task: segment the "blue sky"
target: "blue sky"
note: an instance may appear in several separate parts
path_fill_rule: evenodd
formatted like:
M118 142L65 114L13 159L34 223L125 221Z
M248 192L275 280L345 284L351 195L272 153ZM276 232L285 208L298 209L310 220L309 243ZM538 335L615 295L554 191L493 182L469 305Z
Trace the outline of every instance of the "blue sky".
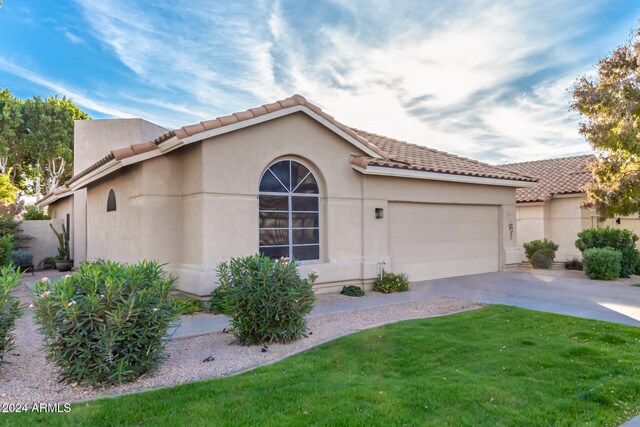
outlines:
M569 110L568 90L579 75L593 72L595 63L628 38L640 17L640 2L627 0L410 1L282 0L245 2L182 0L147 2L132 0L89 0L83 1L5 0L0 12L0 87L9 87L17 97L67 95L95 118L138 117L172 128L235 112L300 93L345 124L403 140L494 163L583 154L590 148L577 132L579 118Z

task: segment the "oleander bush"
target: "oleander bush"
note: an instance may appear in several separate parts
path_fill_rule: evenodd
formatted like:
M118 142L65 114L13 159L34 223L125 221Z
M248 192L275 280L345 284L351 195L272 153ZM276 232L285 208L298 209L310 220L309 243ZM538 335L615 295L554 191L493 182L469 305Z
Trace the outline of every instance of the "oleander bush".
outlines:
M210 302L209 302L212 313L217 314L221 314L229 316L231 315L231 310L229 304L229 296L230 290L229 286L224 284L220 284L212 291Z
M22 273L8 266L3 266L0 270L0 364L2 363L6 354L14 348L14 336L12 332L15 326L16 320L23 315L19 300L11 295L13 290L20 285L22 277Z
M306 278L301 278L297 270L297 262L286 258L272 259L263 255L254 255L240 258L233 258L227 262L220 263L217 270L219 283L225 294L223 306L227 307L232 332L240 344L250 345L268 342L280 342L284 343L294 341L303 336L307 327L306 317L311 311L315 302L315 296L312 287L317 277L315 271Z
M15 248L15 240L13 234L6 234L0 236L0 266L10 266L12 263L12 254Z
M534 240L523 245L526 256L533 268L541 268L548 269L555 258L555 254L559 246L552 241L545 238L542 240ZM550 258L550 263L547 259ZM539 254L534 258L533 256Z
M342 290L341 289L341 294L348 296L356 297L360 297L365 295L365 291L360 287L355 285L347 285L349 286L344 286Z
M639 252L636 247L636 243L640 238L631 231L626 229L617 229L609 227L603 228L593 228L584 230L579 233L575 245L583 254L584 259L584 251L590 248L603 248L608 247L620 251L622 255L620 277L628 277L635 272Z
M204 311L204 301L195 298L185 297L172 297L171 301L177 311L179 315L193 315Z
M383 272L382 277L375 280L373 288L375 292L376 291L384 293L389 293L404 292L409 290L409 280L407 274L399 274Z
M583 253L583 264L586 275L590 278L596 280L614 280L620 277L621 265L623 254L618 250L606 247L604 248L592 248L586 249Z
M93 263L82 263L74 273L53 283L44 277L35 286L35 319L39 331L43 336L47 359L57 366L61 377L71 382L86 383L95 386L129 382L158 367L165 357L163 338L179 315L169 295L176 279L167 274L158 263L145 261L130 265L102 261Z
M553 251L546 249L538 249L532 256L529 261L533 269L549 269L551 266L555 257L555 253Z

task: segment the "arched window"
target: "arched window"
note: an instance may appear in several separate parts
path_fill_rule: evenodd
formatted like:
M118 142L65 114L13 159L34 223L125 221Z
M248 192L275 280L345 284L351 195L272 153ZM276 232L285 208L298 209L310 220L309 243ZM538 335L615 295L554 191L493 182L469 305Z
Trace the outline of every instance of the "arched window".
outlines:
M320 258L319 241L319 192L317 182L314 176L304 165L292 160L284 160L271 165L262 175L259 190L259 252L273 258L287 257L299 260L315 260Z
M107 212L116 211L116 200L115 193L113 189L110 189L109 194L108 192L107 208Z

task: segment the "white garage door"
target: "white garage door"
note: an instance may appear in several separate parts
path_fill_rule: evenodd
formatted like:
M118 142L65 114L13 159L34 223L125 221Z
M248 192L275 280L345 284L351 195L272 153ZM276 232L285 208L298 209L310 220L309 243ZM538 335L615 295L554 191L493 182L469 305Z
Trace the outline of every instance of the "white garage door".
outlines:
M397 273L407 273L411 281L423 280L499 271L499 238L498 207L487 206L407 203L395 203L388 204L390 258L392 270Z

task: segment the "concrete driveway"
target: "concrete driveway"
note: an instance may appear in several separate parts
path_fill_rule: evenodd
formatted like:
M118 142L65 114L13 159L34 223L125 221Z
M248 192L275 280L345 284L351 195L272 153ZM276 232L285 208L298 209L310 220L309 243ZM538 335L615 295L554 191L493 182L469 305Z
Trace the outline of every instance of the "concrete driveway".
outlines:
M530 273L508 272L491 273L411 283L411 291L404 293L384 295L371 292L364 298L356 298L357 303L339 300L317 305L312 314L319 315L411 301L431 297L449 296L462 299L494 304L502 304L555 313L614 322L640 327L640 287L636 287L599 281L538 275L534 271Z

